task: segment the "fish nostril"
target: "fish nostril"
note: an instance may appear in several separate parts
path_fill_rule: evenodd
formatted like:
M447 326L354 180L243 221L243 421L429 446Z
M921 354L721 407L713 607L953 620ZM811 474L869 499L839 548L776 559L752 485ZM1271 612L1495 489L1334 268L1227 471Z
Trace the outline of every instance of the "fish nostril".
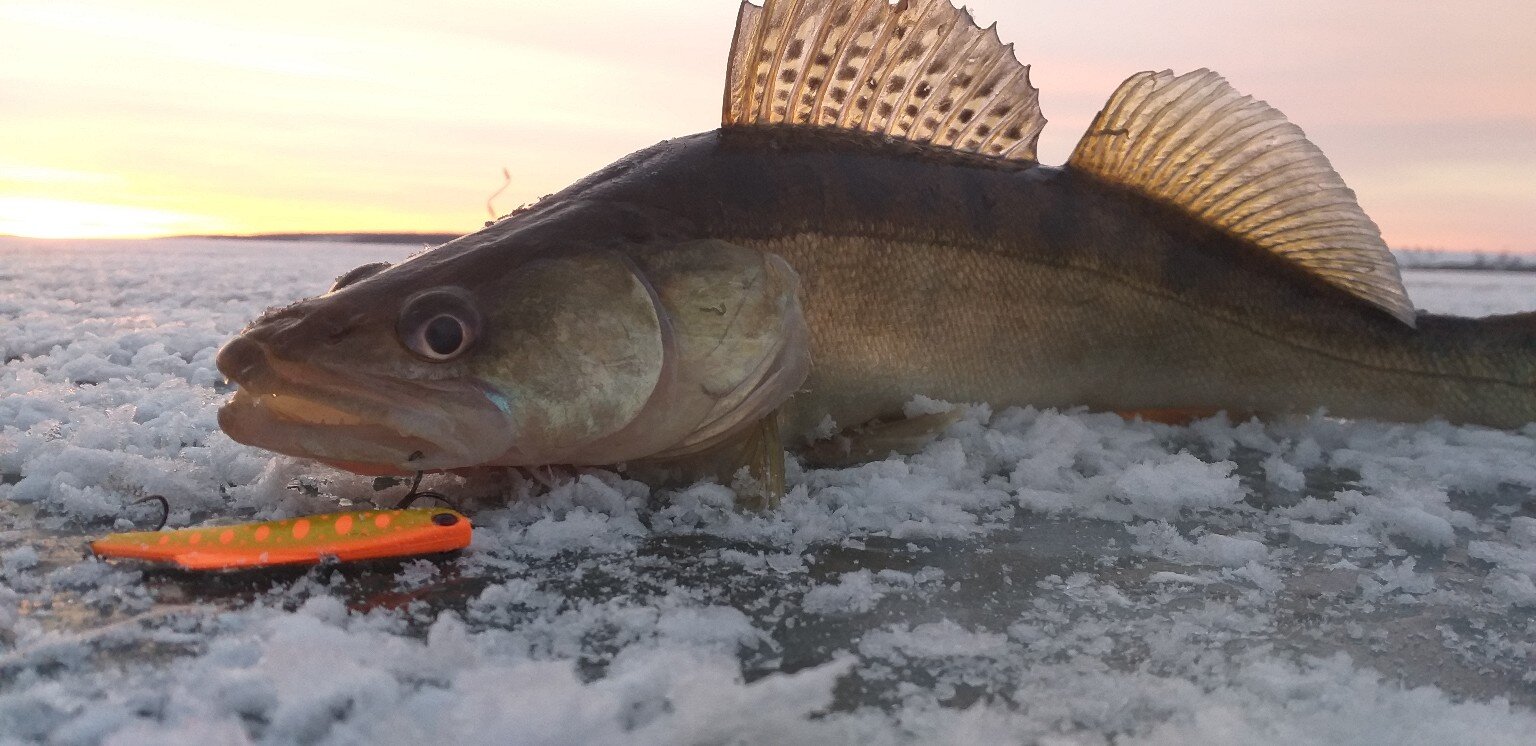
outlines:
M226 378L237 383L248 376L251 371L264 364L265 354L260 344L242 336L236 338L225 345L216 356L216 366Z
M334 329L327 337L327 343L330 345L337 345L343 341L356 330L358 325L354 323L345 325Z

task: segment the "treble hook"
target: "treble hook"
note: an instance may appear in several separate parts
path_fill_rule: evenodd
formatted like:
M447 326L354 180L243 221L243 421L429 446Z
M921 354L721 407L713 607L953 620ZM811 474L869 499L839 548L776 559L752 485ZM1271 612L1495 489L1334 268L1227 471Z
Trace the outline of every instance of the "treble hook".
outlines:
M419 490L419 486L423 478L424 472L417 471L408 494L399 503L396 508L401 510L409 508L416 500L423 498L435 499L452 508L458 510L457 506L445 496L435 491L428 490L424 491Z
M162 516L153 531L159 531L163 529L168 521L170 510L168 501L164 496L158 495L151 495L130 503L130 506L141 504L148 502L158 502L162 508Z

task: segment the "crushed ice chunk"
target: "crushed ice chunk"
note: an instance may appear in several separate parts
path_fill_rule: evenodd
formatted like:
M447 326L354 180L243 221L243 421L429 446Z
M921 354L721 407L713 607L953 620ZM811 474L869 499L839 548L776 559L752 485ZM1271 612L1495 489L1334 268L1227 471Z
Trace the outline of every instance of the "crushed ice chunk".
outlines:
M1252 538L1229 536L1214 533L1201 535L1193 541L1186 538L1173 526L1165 522L1149 522L1131 526L1129 530L1136 539L1133 549L1138 552L1188 564L1240 567L1252 562L1262 563L1268 560L1270 551L1262 541Z

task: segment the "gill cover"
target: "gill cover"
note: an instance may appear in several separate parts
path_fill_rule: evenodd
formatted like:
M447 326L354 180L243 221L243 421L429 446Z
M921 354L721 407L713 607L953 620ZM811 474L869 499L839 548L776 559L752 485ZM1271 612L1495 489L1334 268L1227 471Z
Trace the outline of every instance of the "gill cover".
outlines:
M534 261L524 266L498 290L499 303L486 314L487 337L473 356L470 372L502 397L516 424L515 444L502 465L606 464L695 453L716 445L769 414L794 393L809 372L808 333L798 300L798 277L781 257L721 241L701 240L672 245L637 248L629 252L593 251Z
M800 388L810 373L810 333L800 304L798 275L782 257L723 241L698 239L638 258L670 322L675 369L667 412L673 431L682 435L657 456L670 457L699 453L730 439L749 426L768 417Z
M514 446L503 461L507 465L592 462L570 460L593 452L592 446L616 435L643 412L665 375L667 337L662 316L649 289L623 254L601 251L535 260L519 268L495 289L497 298L485 311L488 333L470 362L470 373L504 396L515 422Z

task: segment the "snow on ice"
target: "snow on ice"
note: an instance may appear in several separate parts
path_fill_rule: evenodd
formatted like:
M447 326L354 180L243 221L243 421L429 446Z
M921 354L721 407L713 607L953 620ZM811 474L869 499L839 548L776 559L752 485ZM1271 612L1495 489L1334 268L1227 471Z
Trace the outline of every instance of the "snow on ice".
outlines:
M474 545L458 558L201 577L88 558L85 538L151 521L153 510L129 505L148 493L170 498L173 526L392 504L405 488L242 447L219 433L214 412L228 390L211 363L217 348L264 308L318 292L353 265L409 254L400 247L216 241L54 242L0 241L0 740L70 743L827 743L1526 743L1536 727L1536 426L1511 433L1435 422L1403 425L1307 417L1261 423L1214 418L1179 428L1085 412L974 407L923 453L836 470L793 469L782 508L762 514L736 512L731 491L713 483L656 492L615 472L587 469L555 476L552 488L513 473L429 478L430 487L466 497L478 528ZM1468 314L1536 309L1536 273L1409 272L1420 306ZM932 411L941 404L915 396L909 414Z

